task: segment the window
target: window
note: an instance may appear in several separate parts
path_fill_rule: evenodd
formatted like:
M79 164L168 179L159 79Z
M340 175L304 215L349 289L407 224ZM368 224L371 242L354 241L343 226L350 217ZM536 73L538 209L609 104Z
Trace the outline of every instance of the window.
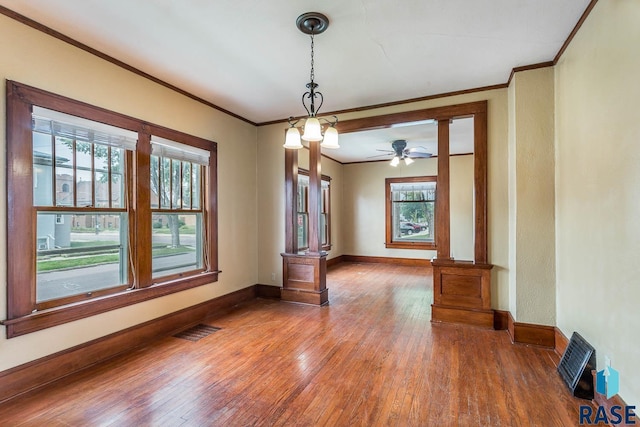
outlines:
M217 281L216 143L208 141L12 82L7 83L7 117L8 225L11 232L8 237L8 318L5 322L9 338L200 285Z
M201 202L203 169L209 164L209 152L172 141L152 136L151 175L151 209L153 229L152 240L152 278L175 275L180 276L191 270L200 270L204 267L203 234L203 207Z
M36 216L36 238L38 242L36 252L35 309L40 310L127 288L128 273L127 207L124 201L124 161L126 153L135 150L137 133L58 112L33 105L31 139L32 145L33 210ZM108 218L117 218L118 227L105 227ZM65 217L72 219L65 222Z
M309 180L308 171L300 168L298 172L297 213L297 224L298 250L306 250L309 246L308 238L309 238L308 204L309 200ZM330 188L331 178L322 174L321 187L321 198L320 223L322 250L331 250L330 235Z
M389 178L385 179L386 189L386 248L417 249L435 249L435 214L436 176L427 176L425 177L399 178Z

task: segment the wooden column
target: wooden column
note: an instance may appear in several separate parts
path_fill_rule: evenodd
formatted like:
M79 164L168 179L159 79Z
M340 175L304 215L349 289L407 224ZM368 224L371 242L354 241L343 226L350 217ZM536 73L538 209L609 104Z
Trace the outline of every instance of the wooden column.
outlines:
M293 254L297 253L297 194L298 172L298 151L294 149L285 149L285 238L285 254Z
M485 265L488 261L488 232L487 225L488 219L487 198L488 164L487 153L487 113L485 104L483 108L474 115L474 188L475 212L474 261Z
M151 242L152 238L152 225L148 218L149 210L144 208L151 206L151 191L140 191L134 188L135 198L135 208L133 212L136 239L139 241L146 241ZM135 154L135 172L137 176L136 182L139 185L148 185L151 181L150 163L151 149L151 135L147 125L138 135L139 140ZM151 286L153 282L152 275L152 258L136 247L134 254L137 266L136 273L136 280L135 287L142 288Z
M492 265L488 264L487 209L487 101L474 104L469 111L459 111L456 115L438 120L438 172L436 206L437 222L438 226L436 230L437 258L432 261L434 302L432 306L432 321L470 324L476 326L492 328L494 323L494 313L491 307L491 273ZM450 180L449 157L449 122L452 117L459 116L466 116L471 113L474 118L474 199L475 207L474 230L474 260L452 260L450 253L450 207L449 190Z
M327 253L322 251L322 235L320 231L321 199L322 195L321 186L321 162L320 141L312 141L309 145L310 158L309 163L309 251L303 254L297 253L297 179L298 175L297 158L297 153L287 153L295 150L285 150L285 181L286 202L285 253L281 254L283 258L283 287L281 291L281 299L285 301L318 305L324 305L328 303L328 290L326 286L326 259Z
M436 191L436 238L437 260L446 260L451 259L450 252L450 195L449 150L449 126L450 118L438 120L438 169Z
M320 230L321 198L321 156L320 141L310 141L309 144L309 237L309 254L320 254L322 251L322 242Z

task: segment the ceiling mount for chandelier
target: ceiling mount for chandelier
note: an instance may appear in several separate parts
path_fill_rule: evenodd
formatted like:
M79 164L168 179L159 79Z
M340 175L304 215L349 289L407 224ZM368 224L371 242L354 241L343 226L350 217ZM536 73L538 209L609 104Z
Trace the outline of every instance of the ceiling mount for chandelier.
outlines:
M308 115L304 123L304 134L300 137L300 132L296 125L300 120L294 120L293 116L288 119L290 126L286 133L285 148L296 149L302 148L301 138L307 141L322 141L321 146L325 148L339 148L338 141L338 133L335 127L338 121L337 117L333 116L333 122L323 118L319 119L316 116L323 103L323 97L322 93L316 90L319 86L314 80L314 36L320 34L326 30L329 24L328 18L323 14L316 12L309 12L301 15L297 18L296 23L297 28L302 32L311 36L311 61L310 82L306 84L307 91L302 95L302 103ZM321 120L327 125L323 135ZM316 100L320 102L316 107Z

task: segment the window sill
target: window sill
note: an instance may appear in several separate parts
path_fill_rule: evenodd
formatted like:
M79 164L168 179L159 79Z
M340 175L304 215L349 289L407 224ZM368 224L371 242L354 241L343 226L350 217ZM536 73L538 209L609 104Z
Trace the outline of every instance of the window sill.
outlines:
M386 242L385 245L386 248L401 249L405 249L428 250L436 250L437 248L435 243L431 242L426 243L420 242Z
M7 329L6 334L7 338L11 338L48 328L142 302L203 285L212 283L217 281L219 272L210 272L187 278L150 286L146 288L127 290L118 293L40 311L35 311L28 315L0 322L5 325Z

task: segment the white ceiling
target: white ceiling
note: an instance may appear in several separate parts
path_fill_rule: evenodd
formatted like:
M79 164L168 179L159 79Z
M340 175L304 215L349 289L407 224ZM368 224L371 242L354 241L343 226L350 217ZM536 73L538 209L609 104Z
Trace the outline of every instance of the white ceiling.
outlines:
M505 83L514 68L553 60L588 5L589 0L368 0L353 1L269 0L0 0L1 5L254 123L262 123L306 114L300 101L310 72L310 37L297 30L295 20L301 13L312 11L324 13L330 20L329 29L315 39L315 80L326 101L319 114ZM364 135L360 138L341 134L340 142L344 149L326 154L343 162L360 161L376 154L375 149L396 139L407 139L409 148L426 135L399 136L393 127L379 136ZM349 154L350 146L367 137L385 140L364 146Z

